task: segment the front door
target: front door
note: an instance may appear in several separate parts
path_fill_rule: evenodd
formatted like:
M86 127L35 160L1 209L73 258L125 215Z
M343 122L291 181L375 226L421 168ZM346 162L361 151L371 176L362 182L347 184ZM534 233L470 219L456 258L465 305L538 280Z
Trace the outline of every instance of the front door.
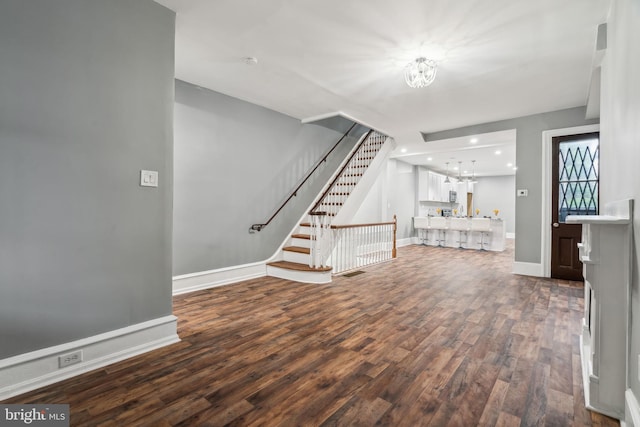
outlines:
M567 215L598 215L599 181L599 132L590 133L557 137L553 137L552 184L552 219L551 248L551 276L554 278L583 281L582 264L579 259L577 244L581 241L581 224L569 224L565 222Z

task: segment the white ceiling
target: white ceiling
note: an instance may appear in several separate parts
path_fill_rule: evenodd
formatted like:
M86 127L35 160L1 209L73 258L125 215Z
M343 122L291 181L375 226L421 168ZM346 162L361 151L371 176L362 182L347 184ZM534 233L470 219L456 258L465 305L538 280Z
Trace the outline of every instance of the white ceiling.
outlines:
M405 144L394 153L393 157L414 165L422 165L431 169L446 173L448 168L449 175L457 176L459 171L462 176L471 176L473 172L477 176L487 176L510 175L515 174L516 162L516 129L508 130L457 138L426 142L420 142Z
M597 25L606 21L610 0L383 0L155 0L176 12L176 78L223 93L302 119L340 111L394 137L399 145L393 155L415 164L423 163L418 153L428 151L436 143L423 141L420 132L431 132L577 106L586 105L595 48ZM420 55L435 59L439 64L435 82L427 88L411 89L404 82L402 67ZM489 156L466 151L481 164L496 158L489 149ZM245 65L244 57L257 57L257 65ZM462 153L448 156L469 160ZM402 149L411 150L412 156L403 156Z

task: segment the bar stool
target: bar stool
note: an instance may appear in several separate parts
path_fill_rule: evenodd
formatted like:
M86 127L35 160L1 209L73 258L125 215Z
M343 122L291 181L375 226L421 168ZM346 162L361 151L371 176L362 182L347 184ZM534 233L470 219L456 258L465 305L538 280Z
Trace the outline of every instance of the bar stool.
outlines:
M479 232L481 237L480 246L480 250L485 250L485 234L487 237L492 230L491 227L491 220L488 218L472 218L471 223L471 232Z
M457 242L459 244L458 248L464 249L466 247L462 245L468 245L468 233L471 229L470 228L470 221L466 218L454 218L456 217L450 219L450 229L458 232L459 238ZM462 239L464 233L465 240Z
M447 244L446 243L446 233L448 229L447 223L447 219L444 217L437 216L429 218L429 229L436 231L438 231L438 236L436 240L438 244L436 246L444 246L443 243Z
M414 217L414 227L418 232L418 236L421 241L423 245L427 245L428 241L429 221L429 217ZM424 235L424 239L420 236Z

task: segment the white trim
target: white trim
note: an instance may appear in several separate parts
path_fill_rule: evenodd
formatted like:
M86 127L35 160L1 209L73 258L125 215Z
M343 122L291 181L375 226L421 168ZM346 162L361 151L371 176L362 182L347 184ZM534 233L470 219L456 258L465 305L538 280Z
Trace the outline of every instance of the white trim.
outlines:
M267 272L269 276L303 283L322 284L326 284L331 282L332 275L332 271L330 270L322 272L314 272L285 269L274 266L267 266Z
M628 388L625 392L625 416L628 427L640 427L640 406L632 390ZM623 421L621 419L621 425L623 425Z
M410 238L397 239L396 242L396 246L397 248L407 246L414 244L416 244L416 242L419 242L419 239L415 237L408 237Z
M513 262L512 269L513 274L525 275L530 276L543 277L543 268L542 264L537 263L517 262Z
M253 263L188 274L181 275L173 277L173 296L177 295L216 287L234 283L242 281L266 276L266 262Z
M180 341L177 332L177 318L172 315L166 316L82 339L0 360L0 401L59 381L79 375L140 354L172 344ZM59 369L58 356L77 350L82 350L83 356L83 362Z
M589 125L566 128L547 130L542 132L542 171L541 175L542 179L541 194L541 247L542 277L551 277L551 199L552 195L550 190L552 173L552 141L553 137L593 132L599 132L600 128L598 123L593 125Z
M375 127L367 123L352 116L341 111L337 111L318 115L301 119L301 124L306 124L330 118L339 116L356 123L377 131L384 134L390 138L391 134L377 127Z
M508 239L515 239L515 233L511 233L507 232L506 234L505 232L505 238Z

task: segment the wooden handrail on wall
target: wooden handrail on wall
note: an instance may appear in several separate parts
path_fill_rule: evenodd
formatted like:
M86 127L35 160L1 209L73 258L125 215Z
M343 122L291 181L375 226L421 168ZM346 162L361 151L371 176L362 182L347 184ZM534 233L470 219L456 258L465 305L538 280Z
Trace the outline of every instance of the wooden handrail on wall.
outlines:
M354 123L347 131L336 143L323 157L312 169L305 177L301 182L290 194L282 204L265 223L259 224L252 224L248 232L252 233L261 231L265 227L270 224L270 223L280 212L293 197L297 196L297 193L300 189L308 180L318 168L322 163L326 162L327 158L348 135L355 127L358 123Z

